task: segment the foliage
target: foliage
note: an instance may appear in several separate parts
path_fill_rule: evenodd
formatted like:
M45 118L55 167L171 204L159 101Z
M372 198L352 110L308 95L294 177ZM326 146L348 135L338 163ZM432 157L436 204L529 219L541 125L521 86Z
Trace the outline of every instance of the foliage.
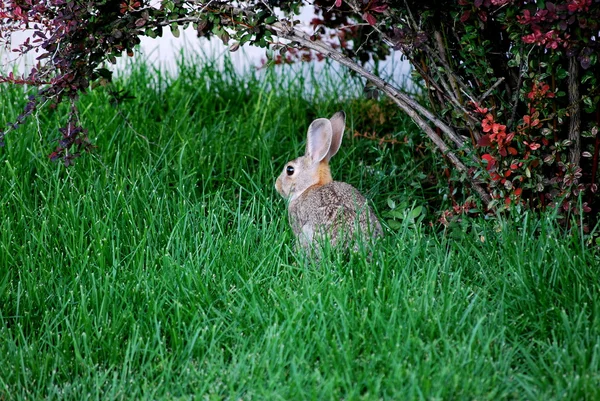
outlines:
M481 131L470 129L464 124L487 171L487 178L493 198L508 205L525 203L532 207L559 206L565 211L590 212L592 203L598 208L596 197L599 141L596 134L600 124L599 87L600 66L597 61L600 45L595 39L600 28L600 3L592 0L552 2L518 2L498 0L494 1L460 1L462 12L459 19L462 24L447 47L459 49L449 58L464 61L463 66L451 63L463 83L469 82L475 91L471 99L475 118L481 125ZM582 208L577 207L578 196L587 192ZM454 116L453 120L458 126L462 117Z
M218 36L234 50L247 43L272 47L274 64L330 58L347 66L382 91L416 123L452 167L452 186L463 184L463 199L457 202L457 211L474 200L469 196L475 192L483 202L483 209L498 210L514 205L541 208L560 206L565 213L598 212L600 205L597 194L600 139L597 134L600 123L598 43L600 0L529 1L525 0L460 0L452 3L429 0L394 2L382 0L316 0L313 4L316 16L307 32L300 30L293 18L305 1L247 1L242 3L214 1L163 0L157 7L144 0L0 0L0 20L5 28L1 34L4 41L15 31L33 27L34 37L19 48L22 53L40 51L40 64L26 77L5 76L1 81L38 87L23 112L7 130L13 129L44 103L55 105L66 99L71 104L68 123L60 131L60 139L52 158L62 158L68 165L74 157L91 146L86 131L80 123L75 100L83 92L110 79L111 73L102 64L105 59L112 62L125 51L130 55L140 36L160 36L166 25L177 35L181 26L193 25L200 36ZM426 90L425 97L411 96L362 67L365 63L385 58L392 51L400 51L408 58ZM578 197L583 197L582 208L578 208ZM0 133L0 142L7 133Z

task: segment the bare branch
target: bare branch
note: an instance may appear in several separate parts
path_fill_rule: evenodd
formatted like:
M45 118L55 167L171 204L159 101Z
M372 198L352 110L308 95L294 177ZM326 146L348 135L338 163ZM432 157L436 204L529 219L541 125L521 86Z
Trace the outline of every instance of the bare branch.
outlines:
M444 141L426 121L431 122L443 132L458 146L462 146L463 140L448 126L413 99L380 78L365 69L354 61L320 41L312 41L308 35L284 21L280 21L271 27L279 37L295 42L303 46L318 52L360 74L389 96L422 130L459 171L468 174L468 169ZM487 205L491 202L491 197L482 186L471 178L469 183Z
M569 69L568 88L569 102L571 107L570 122L568 137L572 143L569 153L569 162L578 167L580 163L581 152L580 133L581 119L579 85L578 70L579 66L576 57L573 56L569 58Z
M477 99L476 103L479 104L493 92L493 90L497 88L505 79L504 77L500 77L484 94Z

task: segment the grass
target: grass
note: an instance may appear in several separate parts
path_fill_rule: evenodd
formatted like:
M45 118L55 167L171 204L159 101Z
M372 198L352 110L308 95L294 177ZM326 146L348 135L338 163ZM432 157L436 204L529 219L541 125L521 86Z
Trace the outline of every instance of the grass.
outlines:
M74 167L65 168L46 159L62 115L44 112L7 138L7 146L0 150L0 400L243 399L381 399L576 400L600 398L600 255L577 230L565 234L550 217L522 214L509 219L471 220L449 232L405 220L372 249L372 262L364 254L328 256L319 267L294 254L284 203L275 192L272 183L285 161L300 154L306 129L313 118L332 114L361 92L352 81L331 84L309 101L300 95L306 83L268 72L261 78L236 75L228 64L222 72L207 60L182 62L180 76L175 80L140 63L115 84L135 96L114 106L106 88L81 98L81 117L98 147L97 153L79 158ZM412 155L419 138L404 119L394 121L411 136L406 145L375 147L370 141L347 138L333 164L334 176L355 185L374 200L379 215L386 211L388 198L426 204L432 190L418 185ZM21 91L2 87L1 120L15 118L22 104ZM363 129L359 104L349 111L349 131Z

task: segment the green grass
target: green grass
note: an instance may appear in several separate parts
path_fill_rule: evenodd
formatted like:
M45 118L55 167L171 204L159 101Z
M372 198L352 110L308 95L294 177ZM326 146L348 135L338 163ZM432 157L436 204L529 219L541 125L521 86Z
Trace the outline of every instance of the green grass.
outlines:
M221 72L209 62L183 62L180 78L173 79L140 64L116 84L136 97L114 106L106 88L81 98L81 118L99 149L67 168L47 160L62 114L44 112L7 138L7 146L0 150L0 400L253 399L546 400L600 400L600 257L578 232L565 233L549 218L523 214L512 219L472 220L448 232L407 221L372 248L372 262L364 254L330 255L319 267L295 255L284 203L274 191L273 182L285 161L300 154L306 129L313 118L332 114L361 92L354 82L312 83L324 89L307 100L301 95L305 82L267 72L261 79L236 76L230 65ZM357 186L373 200L379 215L386 211L388 197L425 205L432 191L415 183L415 163L410 158L419 136L413 131L408 145L379 148L369 141L347 138L333 164L334 175ZM15 117L24 101L20 90L2 87L1 122ZM354 125L361 110L349 110L349 130L365 129ZM411 129L406 120L398 120L398 133Z

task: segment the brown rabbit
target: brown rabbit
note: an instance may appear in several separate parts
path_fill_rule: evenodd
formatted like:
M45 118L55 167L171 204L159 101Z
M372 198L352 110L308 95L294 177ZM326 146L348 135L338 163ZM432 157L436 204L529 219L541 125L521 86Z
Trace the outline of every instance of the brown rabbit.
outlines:
M336 154L340 147L345 126L345 113L341 111L334 114L330 119L320 118L313 121L308 130L305 155L287 163L275 184L277 191L289 201L288 211L290 223L297 240L297 245L305 249L310 254L312 247L327 238L332 246L346 248L352 243L356 249L355 239L359 236L368 241L383 235L383 230L377 218L360 192L349 184L332 180L328 161Z

